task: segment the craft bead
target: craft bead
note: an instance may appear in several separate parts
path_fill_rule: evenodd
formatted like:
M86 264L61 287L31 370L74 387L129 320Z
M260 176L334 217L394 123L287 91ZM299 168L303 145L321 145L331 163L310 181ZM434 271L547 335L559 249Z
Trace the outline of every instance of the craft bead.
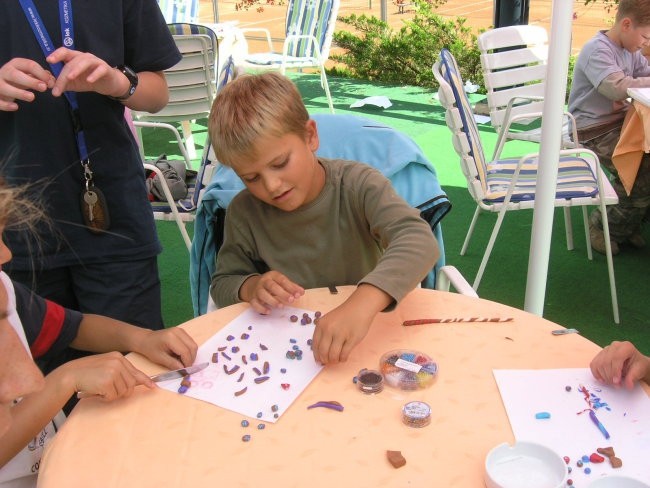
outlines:
M258 412L256 416L258 417L256 418L260 418L264 415L263 414L262 412Z
M567 456L564 456L563 458L566 464L569 464L570 460L571 459Z
M585 463L589 462L590 459L589 456L585 455L583 455L581 459L583 463Z
M573 480L571 479L567 479L567 482L566 482L568 486L572 486L573 484Z
M286 368L281 368L280 371L282 374L286 373L287 369L286 371Z
M583 466L583 462L580 460L579 459L576 463L576 464L578 467L582 467Z
M295 315L291 315L290 317L290 321L292 322L296 322L298 321L298 317Z
M242 437L242 441L245 442L246 442L250 441L251 437L251 436L247 434L243 436Z
M588 467L587 466L584 470L585 475L586 474L590 474L591 473L591 469Z
M264 430L265 428L265 424L261 423L260 424L259 423L257 427L258 429L259 430Z
M538 419L550 419L551 417L550 413L546 412L539 412L535 414L535 418Z
M273 412L277 412L279 410L279 406L276 404L274 404L271 408L271 409Z
M289 341L290 343L295 344L297 343L297 340L293 338L292 337Z
M569 392L572 390L572 387L568 385L565 388L566 391Z
M226 339L226 340L231 341L235 339L235 337L231 335L228 335Z
M249 425L249 421L244 419L244 420L241 421L241 426L244 427L248 427Z
M320 318L322 314L320 311L316 311L314 314L315 319L316 318Z

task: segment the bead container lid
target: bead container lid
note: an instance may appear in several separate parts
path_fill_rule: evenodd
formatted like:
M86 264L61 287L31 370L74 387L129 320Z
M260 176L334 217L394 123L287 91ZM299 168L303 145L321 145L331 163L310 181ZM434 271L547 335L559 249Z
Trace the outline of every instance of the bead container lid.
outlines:
M384 354L380 360L380 370L383 375L386 382L390 386L409 391L427 388L434 382L438 372L438 364L430 357L422 352L411 350L394 350Z

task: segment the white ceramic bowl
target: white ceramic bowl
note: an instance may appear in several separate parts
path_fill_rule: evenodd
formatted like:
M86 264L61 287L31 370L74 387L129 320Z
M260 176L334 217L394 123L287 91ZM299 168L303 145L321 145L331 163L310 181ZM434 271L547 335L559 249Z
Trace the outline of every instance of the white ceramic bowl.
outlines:
M511 446L506 443L494 447L488 454L485 463L485 481L487 488L564 488L567 477L567 469L566 464L562 457L549 448L540 444L528 442L518 442Z
M588 488L650 488L647 484L632 478L622 476L612 475L598 478L588 485Z

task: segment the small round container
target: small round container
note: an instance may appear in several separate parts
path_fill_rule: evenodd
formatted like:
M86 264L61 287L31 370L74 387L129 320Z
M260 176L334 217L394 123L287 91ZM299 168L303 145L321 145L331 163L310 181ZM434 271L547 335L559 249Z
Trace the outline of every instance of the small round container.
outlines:
M588 488L650 488L650 486L642 482L635 479L623 476L613 475L609 476L605 476L597 479L588 485Z
M411 427L420 428L429 425L431 420L431 408L427 403L420 401L413 401L405 404L402 408L402 420L404 424Z
M487 455L485 463L485 482L487 488L564 488L568 473L566 464L562 457L554 451L543 445L530 442L518 442L511 446L506 443L501 444L492 449Z
M409 391L427 388L433 384L438 372L438 364L430 357L422 352L409 350L394 350L384 354L380 360L380 370L383 375L386 382L389 386Z
M363 393L370 394L378 393L382 391L384 386L384 379L380 371L363 368L365 369L360 370L357 376L357 386Z

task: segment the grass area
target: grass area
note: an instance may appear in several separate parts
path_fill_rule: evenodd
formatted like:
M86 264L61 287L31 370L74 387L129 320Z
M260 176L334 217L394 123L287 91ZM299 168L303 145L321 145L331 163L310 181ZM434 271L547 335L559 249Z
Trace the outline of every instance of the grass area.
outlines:
M650 338L648 320L650 306L644 297L650 296L647 272L650 262L650 249L635 250L627 249L614 260L622 325L616 326L613 322L605 257L595 253L593 261L587 259L582 218L577 208L572 212L575 247L571 252L566 249L562 211L556 210L544 312L544 317L567 327L575 327L586 337L602 346L614 340L633 340L645 354L650 354ZM444 112L430 91L415 87L394 87L332 77L330 84L337 113L354 113L378 120L407 133L421 146L437 170L439 178L453 205L453 209L442 223L447 263L455 265L470 282L475 276L496 215L481 215L466 257L458 255L476 204L470 198L444 119ZM522 309L524 304L532 219L532 211L508 212L479 290L480 297ZM160 266L163 289L164 317L169 326L191 319L192 313L189 291L189 257L174 223L158 222L158 230L165 249L160 257ZM310 113L327 112L327 102L317 76L303 74L294 77ZM162 153L177 154L176 146L161 132L145 133L145 149L150 157ZM349 105L355 101L373 95L386 95L393 104L389 109L366 107L350 110ZM490 154L497 136L489 125L480 125L486 153ZM508 146L508 154L521 154L535 150L536 146L528 143L513 143ZM198 121L196 128L197 150L201 149L206 133L205 121ZM650 243L650 233L647 227L642 232Z

